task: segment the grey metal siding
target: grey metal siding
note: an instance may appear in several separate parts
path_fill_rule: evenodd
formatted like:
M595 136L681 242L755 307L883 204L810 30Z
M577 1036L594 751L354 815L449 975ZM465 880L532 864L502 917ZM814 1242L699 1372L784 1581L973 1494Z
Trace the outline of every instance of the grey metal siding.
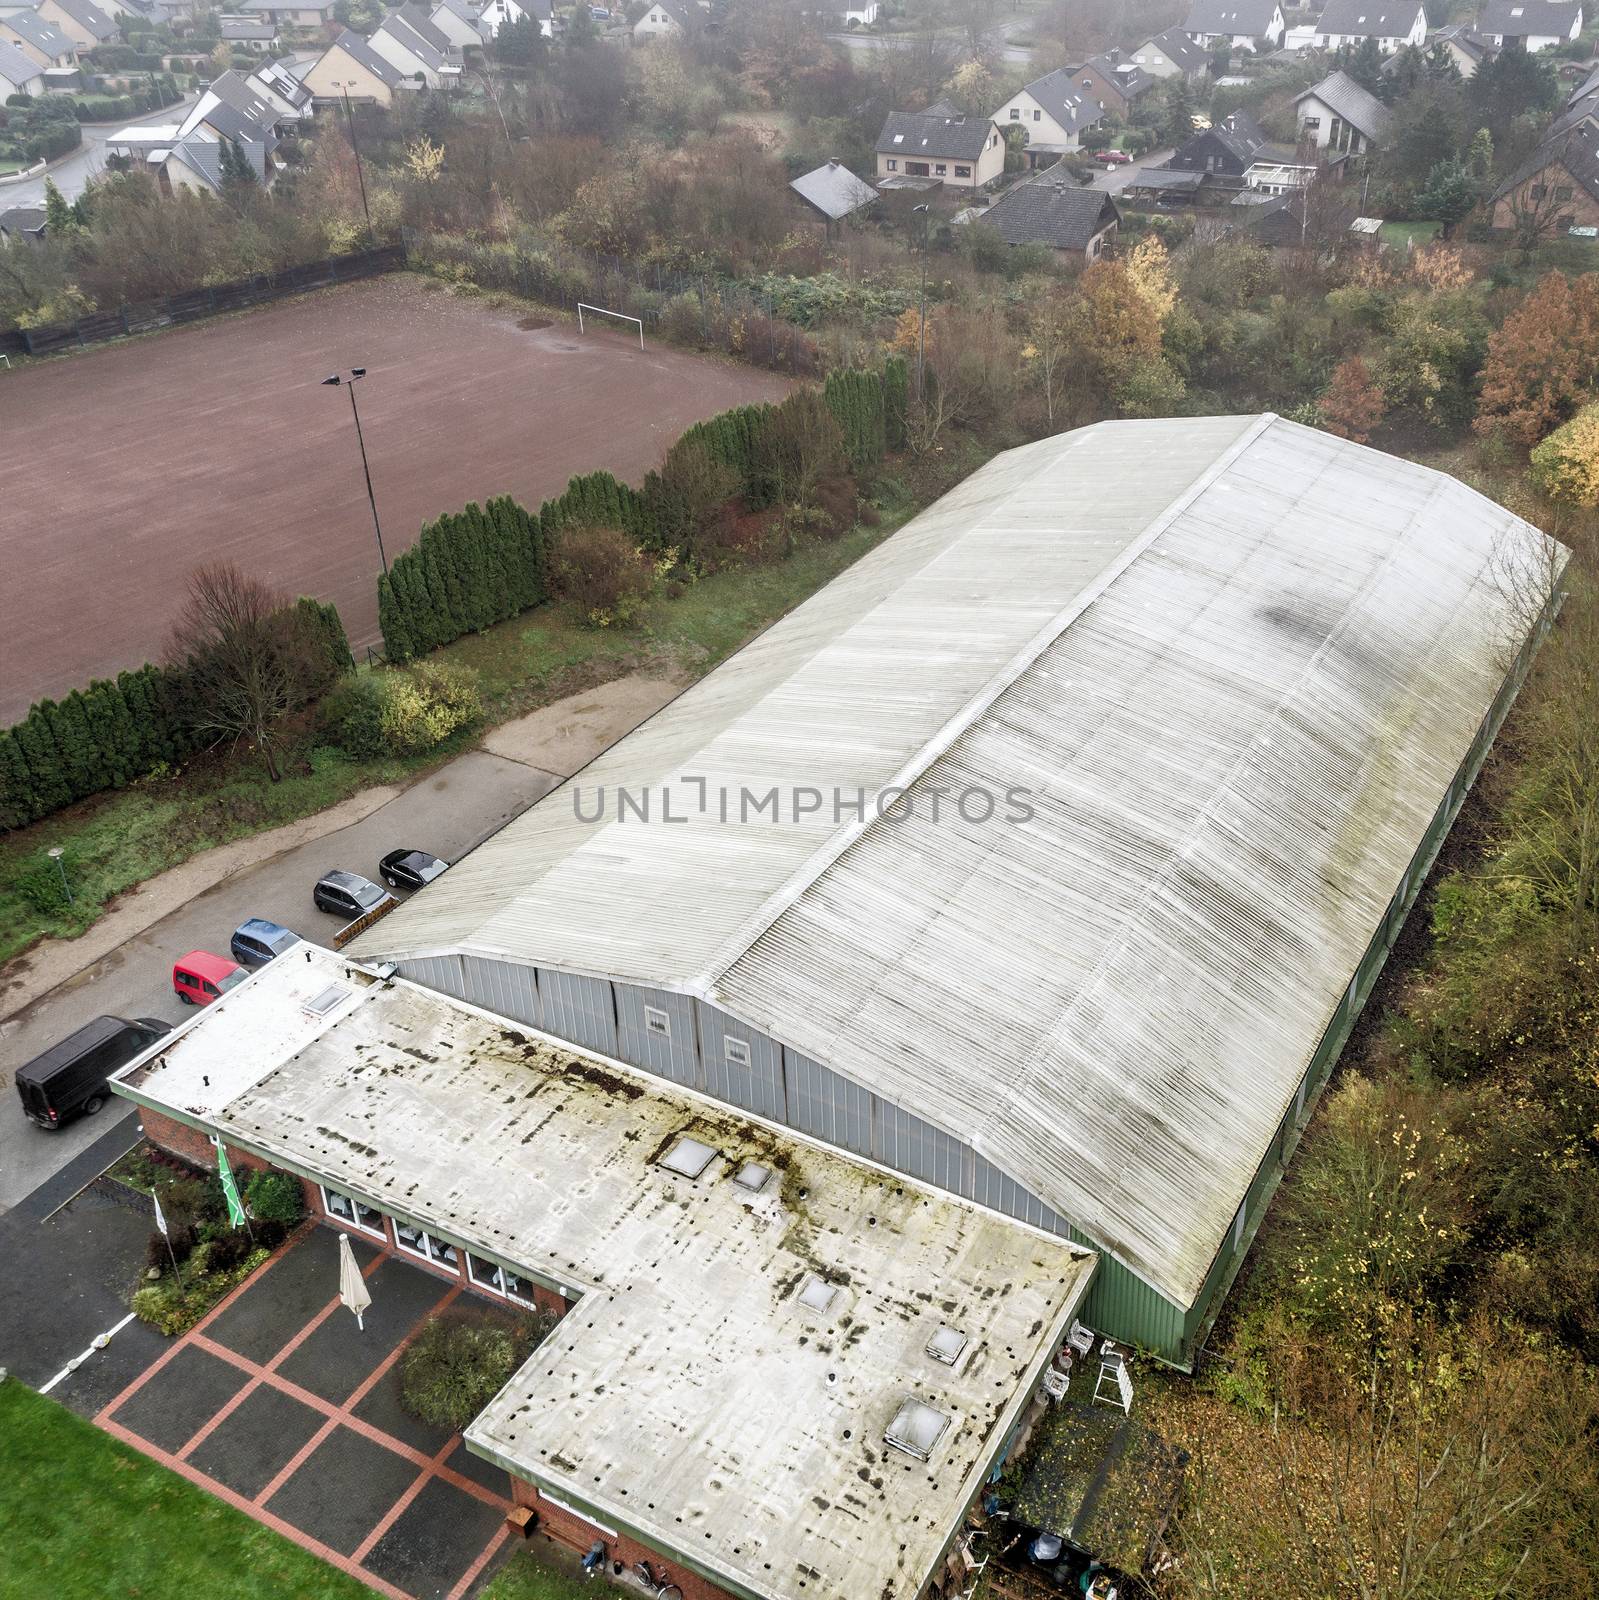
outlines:
M704 1093L779 1123L789 1124L783 1069L783 1049L763 1033L734 1020L715 1007L700 1000L697 1009ZM738 1041L747 1046L750 1058L747 1067L729 1059L727 1052L728 1041Z
M620 983L613 984L617 1023L617 1045L614 1052L620 1059L676 1083L698 1090L702 1088L696 1029L695 1004L691 998L666 991ZM647 1011L665 1014L668 1034L652 1033L647 1024Z
M790 1127L869 1158L872 1153L871 1097L868 1091L834 1073L813 1060L785 1047L783 1057Z
M538 975L544 1030L575 1043L614 1057L618 1055L613 986L605 980L540 969Z
M462 957L455 955L405 959L396 964L399 975L407 980L439 992L466 999L462 975Z
M472 955L462 956L463 998L496 1014L520 1021L530 1026L542 1028L542 1012L536 972L533 968L518 964L495 961Z

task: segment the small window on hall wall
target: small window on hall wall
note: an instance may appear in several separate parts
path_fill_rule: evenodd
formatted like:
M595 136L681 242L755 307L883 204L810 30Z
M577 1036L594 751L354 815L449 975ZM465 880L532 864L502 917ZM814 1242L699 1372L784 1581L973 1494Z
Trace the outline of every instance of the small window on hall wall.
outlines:
M666 1012L656 1007L645 1006L644 1012L646 1032L669 1040L671 1036L670 1018Z
M743 1068L750 1068L752 1057L749 1043L741 1039L729 1038L725 1041L725 1056L729 1064Z

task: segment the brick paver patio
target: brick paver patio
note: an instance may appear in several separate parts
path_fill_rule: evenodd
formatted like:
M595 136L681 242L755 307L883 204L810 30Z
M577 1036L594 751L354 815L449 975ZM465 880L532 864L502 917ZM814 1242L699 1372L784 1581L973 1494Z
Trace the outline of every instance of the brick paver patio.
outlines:
M405 1344L426 1319L452 1305L463 1291L424 1270L354 1242L373 1299L362 1333L337 1299L337 1235L312 1225L112 1399L94 1419L107 1431L394 1600L463 1600L479 1584L506 1537L507 1488L502 1475L467 1453L460 1437L409 1417L399 1406L396 1365Z

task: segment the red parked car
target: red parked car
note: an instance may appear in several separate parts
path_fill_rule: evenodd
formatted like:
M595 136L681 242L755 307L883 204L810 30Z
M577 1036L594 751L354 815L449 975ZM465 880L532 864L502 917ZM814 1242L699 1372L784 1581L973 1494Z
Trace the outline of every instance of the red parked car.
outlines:
M197 950L189 953L175 962L172 972L173 991L184 1004L204 1006L211 1004L225 992L243 982L250 974L242 967L213 953Z
M1112 166L1129 163L1134 159L1125 151L1114 149L1106 149L1095 153L1094 160Z

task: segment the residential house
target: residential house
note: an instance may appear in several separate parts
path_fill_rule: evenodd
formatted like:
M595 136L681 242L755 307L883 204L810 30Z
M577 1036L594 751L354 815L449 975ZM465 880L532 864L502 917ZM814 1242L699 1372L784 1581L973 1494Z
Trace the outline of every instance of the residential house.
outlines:
M1577 41L1583 29L1584 13L1580 0L1486 0L1476 22L1476 34L1497 48L1518 44L1530 53L1536 53Z
M1419 0L1329 0L1316 24L1316 43L1322 48L1334 51L1346 45L1357 47L1368 38L1374 38L1383 54L1391 54L1408 45L1422 47L1427 35L1426 13Z
M649 9L634 23L633 34L635 40L647 40L659 37L685 37L698 30L701 24L701 13L691 0L652 0Z
M1385 146L1393 123L1391 113L1376 97L1342 71L1335 71L1296 98L1295 111L1301 138L1313 142L1318 150L1331 150L1357 156Z
M1430 35L1430 43L1435 46L1442 46L1464 79L1472 78L1482 63L1493 53L1493 46L1473 32L1469 24L1459 23L1436 30Z
M334 105L343 100L386 107L392 104L395 91L405 85L404 75L387 60L373 49L365 38L346 28L303 75L302 83L316 101Z
M855 0L855 3L846 3L842 12L843 25L871 26L877 22L880 11L879 0Z
M1254 163L1258 153L1269 144L1264 131L1248 112L1239 109L1208 129L1200 130L1176 149L1166 165L1167 170L1185 171L1241 179Z
M280 28L319 29L335 24L335 0L238 0L238 10L262 16L276 24Z
M891 112L883 125L875 149L879 182L897 177L936 178L952 188L975 190L999 177L1004 171L1005 142L994 120L979 116L964 116L942 102L924 112Z
M826 219L829 227L871 204L879 198L877 189L857 176L835 158L792 181L789 186L799 197Z
M312 117L312 94L285 64L268 61L256 67L245 80L248 87L270 105L276 113L278 125L286 136L300 123Z
M91 0L41 0L36 9L37 15L67 35L79 50L89 50L99 45L115 42L119 36L119 29L110 16Z
M1082 187L1071 178L1050 171L1014 185L975 221L994 230L1010 245L1043 244L1054 250L1092 260L1098 257L1119 226L1121 216L1111 195L1101 190Z
M430 14L430 20L437 31L458 51L480 46L484 41L479 25L479 10L468 0L438 0Z
M396 11L390 13L367 41L371 49L407 78L419 81L431 89L459 82L462 67L459 53L423 13Z
M1599 89L1594 89L1584 96L1573 99L1545 131L1541 143L1550 144L1581 128L1599 128Z
M1062 67L1026 85L996 110L992 119L1003 130L1020 125L1026 136L1026 156L1029 166L1050 166L1063 155L1080 149L1082 135L1100 124L1104 115L1097 102L1090 99L1078 81L1079 73Z
M132 124L107 137L104 148L107 155L127 162L132 169L149 173L167 196L182 191L215 195L223 192L222 154L225 143L236 142L264 187L270 184L275 173L267 141L244 130L233 135L220 132L212 120L190 124Z
M1081 66L1069 69L1076 85L1104 116L1122 122L1128 121L1135 102L1153 88L1156 81L1119 48L1113 48L1100 55L1087 59Z
M1255 52L1263 39L1275 47L1281 44L1287 23L1278 0L1191 0L1190 12L1181 30L1202 49L1208 52L1225 43L1232 48Z
M1173 28L1151 38L1129 52L1129 59L1150 77L1160 79L1183 76L1193 81L1203 76L1208 69L1209 59L1208 53L1183 31Z
M1599 130L1587 122L1556 140L1546 141L1504 181L1489 203L1490 223L1497 229L1513 229L1529 224L1539 233L1564 232L1573 227L1599 227Z
M179 126L180 137L185 137L202 128L209 128L221 138L260 142L270 155L297 119L285 119L271 98L257 89L239 71L230 69L211 82ZM269 158L267 172L272 170Z
M77 46L65 32L33 11L18 11L0 18L0 41L13 45L42 70L62 69L73 72L78 66Z
M0 246L41 242L47 233L46 213L43 208L29 207L15 207L0 211Z
M0 42L0 103L13 94L39 97L45 93L45 83L42 68L15 45L7 42Z
M547 38L553 36L553 13L550 0L488 0L479 13L478 24L481 42L488 42L496 38L501 28L529 17L535 20L542 35Z
M218 18L218 27L221 40L235 48L255 53L269 53L278 47L279 36L276 24L267 18L250 15L223 15Z

